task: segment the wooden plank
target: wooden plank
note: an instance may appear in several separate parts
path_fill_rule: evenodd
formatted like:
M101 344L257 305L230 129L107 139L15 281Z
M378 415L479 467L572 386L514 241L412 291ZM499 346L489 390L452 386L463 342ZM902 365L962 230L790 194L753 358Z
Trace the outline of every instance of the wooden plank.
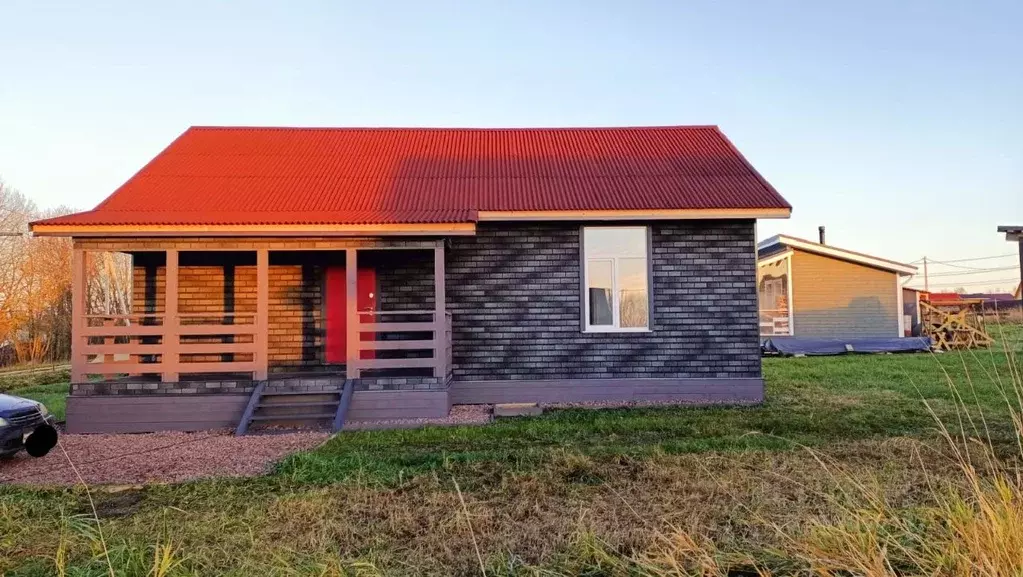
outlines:
M213 335L217 336L222 335L258 335L261 331L258 325L181 325L178 331L179 336L192 336Z
M447 362L444 343L446 339L446 324L447 320L446 311L445 267L445 251L443 241L434 250L435 310L434 320L436 324L434 336L437 342L435 356L434 377L444 377L447 373Z
M165 332L165 326L134 325L130 326L89 327L83 327L79 331L81 337L106 337L129 336L162 336Z
M372 341L361 341L360 346L362 350L433 350L436 344L434 340L388 340L384 341L378 340Z
M383 323L359 323L357 332L433 332L436 328L436 323L432 322L399 322L391 323L387 322Z
M210 354L233 353L250 353L254 354L258 351L256 343L190 343L179 345L178 349L180 354Z
M130 344L114 344L92 345L86 345L81 349L81 354L86 355L144 355L161 354L163 350L162 346L158 344L144 344L132 343Z
M427 309L422 309L418 310L395 310L373 311L359 311L359 316L366 316L373 315L377 316L392 315L434 315L436 311Z
M255 341L257 346L256 363L254 378L261 381L266 380L269 373L269 260L269 250L260 248L257 252L257 317L254 325L258 330L255 334Z
M434 367L435 363L435 359L431 358L382 359L358 359L350 362L359 370L368 369L414 368Z
M85 324L87 287L86 286L86 254L84 250L76 248L72 250L72 309L71 330L72 334L71 345L71 382L76 383L85 382L85 374L84 370L86 360L82 350L86 342Z
M90 375L117 374L142 373L162 373L164 368L164 363L113 362L97 362L93 363L85 363L85 374Z
M181 373L198 373L253 372L257 370L257 363L253 362L197 362L195 363L179 363L179 369Z
M357 291L357 250L349 247L346 251L345 269L346 273L346 379L360 378L360 370L356 361L359 357L360 347L359 342L360 338L359 331L360 319L357 313L358 300Z
M69 433L136 433L160 431L197 431L235 426L243 412L248 396L243 394L219 394L215 395L176 395L154 396L117 395L82 397L69 397L67 404L67 427Z
M162 382L176 382L179 377L176 369L178 361L177 348L179 341L177 329L179 322L178 318L179 282L179 252L175 249L167 249L166 254L165 297L165 309L164 330L162 344L164 349L162 363L164 370L161 377Z
M232 317L237 320L237 318L251 318L255 320L259 313L230 312L224 311L219 311L215 312L193 313L179 313L178 318L194 318L217 317ZM152 316L150 315L136 315L139 316Z

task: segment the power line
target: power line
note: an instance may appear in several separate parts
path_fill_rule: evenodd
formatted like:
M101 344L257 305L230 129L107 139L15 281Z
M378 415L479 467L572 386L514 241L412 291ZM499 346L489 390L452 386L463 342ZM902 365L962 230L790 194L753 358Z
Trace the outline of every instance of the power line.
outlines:
M932 284L932 287L937 287L941 288L977 285L990 285L1008 283L1018 283L1020 278L1016 277L1016 278L999 279L985 280L952 282L946 283Z
M970 266L955 264L950 264L939 261L928 261L932 263L957 269L975 271L979 271L992 270L998 267L980 267Z
M984 260L990 260L1017 256L1016 252L1004 254L960 259L940 260L927 259L929 263L940 264L944 264L979 261ZM920 259L913 262L919 262L924 259Z
M1013 266L1009 266L1007 267L985 269L978 269L965 271L934 273L929 274L930 277L965 276L1015 270L1019 267Z

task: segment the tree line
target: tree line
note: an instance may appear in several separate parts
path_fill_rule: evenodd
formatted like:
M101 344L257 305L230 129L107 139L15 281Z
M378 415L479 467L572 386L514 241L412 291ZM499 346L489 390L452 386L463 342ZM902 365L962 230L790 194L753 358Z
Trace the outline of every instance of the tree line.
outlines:
M71 208L63 206L43 211L27 196L0 180L0 366L21 363L60 362L70 358L72 297L71 293L72 243L68 238L34 237L29 234L29 222L75 212ZM131 263L129 255L104 253L92 256L87 262L87 311L94 314L130 314L131 284Z

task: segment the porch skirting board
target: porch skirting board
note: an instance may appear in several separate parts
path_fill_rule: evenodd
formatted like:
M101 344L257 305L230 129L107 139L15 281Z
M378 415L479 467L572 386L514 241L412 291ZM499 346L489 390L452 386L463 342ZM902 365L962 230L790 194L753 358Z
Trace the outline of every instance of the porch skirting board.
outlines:
M673 401L710 404L717 403L754 404L762 402L764 397L764 384L762 378L698 378L680 379L637 378L633 379L572 379L550 380L452 381L450 386L451 404L528 403L612 402L649 401Z
M354 421L411 419L422 418L442 418L448 416L451 405L449 389L416 391L400 390L368 391L364 390L354 392L346 421Z
M67 397L66 425L68 433L138 433L162 431L199 431L237 427L250 396L243 394L174 395L109 395L71 396ZM451 405L448 389L427 391L355 391L347 417L348 421L367 421L447 417Z
M136 433L160 431L197 431L236 427L245 409L249 396L245 394L220 394L186 395L117 395L71 396L67 397L66 424L68 433Z

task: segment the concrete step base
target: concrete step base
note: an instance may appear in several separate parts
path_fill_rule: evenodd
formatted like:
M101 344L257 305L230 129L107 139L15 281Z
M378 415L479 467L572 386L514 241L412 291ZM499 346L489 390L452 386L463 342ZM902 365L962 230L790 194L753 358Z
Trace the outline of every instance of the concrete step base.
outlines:
M504 404L498 404L494 405L493 412L494 417L536 416L542 414L543 408L536 403L506 403Z

